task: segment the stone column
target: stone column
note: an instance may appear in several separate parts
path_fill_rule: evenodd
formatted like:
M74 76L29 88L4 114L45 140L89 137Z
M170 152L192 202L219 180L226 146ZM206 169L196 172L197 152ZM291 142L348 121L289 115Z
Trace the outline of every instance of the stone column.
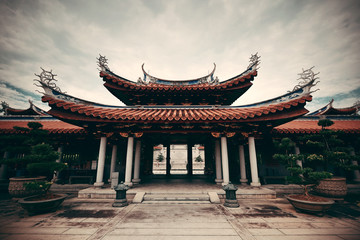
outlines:
M97 167L97 172L96 181L94 184L95 187L100 187L104 185L103 179L105 160L106 150L106 146L107 138L105 137L101 137L100 142L99 153Z
M359 170L355 170L353 171L354 175L354 182L359 183L360 183L360 174ZM352 161L353 165L358 166L358 162L355 160L356 161ZM353 150L349 153L353 156L355 156L355 151Z
M300 150L298 146L295 146L295 153L296 155L300 155ZM300 160L296 160L296 165L301 166L299 167L303 168L302 163L302 161Z
M187 173L190 177L193 173L193 161L192 148L192 144L188 143L187 146Z
M246 177L246 167L245 160L244 147L243 145L239 145L239 153L240 169L240 175L241 177L240 181L242 185L247 185L247 181L248 181Z
M128 139L127 150L125 172L125 180L124 184L130 186L132 186L131 177L132 170L133 156L134 138L131 136L129 136Z
M221 147L222 163L223 177L223 181L222 185L226 185L229 184L229 172L228 155L227 142L227 138L224 136L222 136L221 139Z
M166 144L166 175L169 176L170 176L171 167L170 160L170 144Z
M221 155L220 146L220 142L217 138L215 141L215 152L216 170L216 177L215 181L217 184L221 184L223 182L221 168Z
M250 161L251 175L252 181L250 185L253 186L257 187L261 186L258 175L257 161L255 145L255 141L253 136L249 136L248 138L249 146L249 155Z
M136 142L135 152L134 169L134 176L133 180L132 180L134 184L138 184L140 181L139 177L140 173L140 164L141 146L141 141L139 140L137 141Z

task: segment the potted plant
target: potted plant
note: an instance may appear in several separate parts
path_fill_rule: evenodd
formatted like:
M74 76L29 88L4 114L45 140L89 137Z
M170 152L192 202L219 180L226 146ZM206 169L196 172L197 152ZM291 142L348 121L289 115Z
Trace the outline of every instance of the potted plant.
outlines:
M318 184L319 180L329 178L333 175L332 174L324 171L320 172L314 172L313 169L309 168L293 167L289 167L288 170L291 174L291 177L287 180L291 183L300 184L304 190L304 194L298 194L290 195L286 196L287 200L293 205L295 209L306 212L310 213L314 213L322 215L334 204L333 200L325 198L318 196L310 195L309 192L310 189Z
M48 142L48 132L42 128L42 124L35 122L28 122L28 128L18 127L13 127L22 134L3 135L0 140L3 147L3 151L8 153L8 157L1 160L1 162L6 164L16 171L15 177L9 178L9 193L14 197L23 197L33 195L42 192L35 189L26 189L24 183L40 181L51 180L55 171L59 171L65 168L67 166L62 163L57 163L58 154Z
M318 184L319 180L327 178L331 178L332 174L328 172L322 171L314 171L314 169L310 167L303 168L297 165L297 162L304 161L305 165L317 161L321 161L323 157L322 155L314 154L300 154L296 155L290 153L295 144L288 138L284 138L277 146L283 152L276 154L272 157L280 162L282 162L286 167L291 176L287 176L287 182L295 184L298 184L304 188L304 194L300 194L290 195L286 197L288 200L295 208L297 210L303 211L311 213L315 213L323 215L325 211L331 207L334 201L322 197L310 195L309 192L312 188Z
M303 150L308 153L312 153L320 156L313 161L310 157L309 159L326 171L330 171L339 174L346 171L355 170L359 166L354 166L352 162L358 159L350 154L351 150L350 148L346 146L344 139L341 138L341 132L335 132L326 128L334 124L330 119L322 119L318 121L318 125L322 127L318 134L313 134L313 135L304 137L305 141ZM315 189L318 194L326 197L337 198L344 198L347 193L346 177L332 177L320 180Z
M56 194L49 192L52 182L44 181L34 181L32 182L24 183L24 188L30 191L40 192L40 194L33 196L23 198L18 201L21 206L31 215L53 211L57 209L61 204L67 196L66 194Z

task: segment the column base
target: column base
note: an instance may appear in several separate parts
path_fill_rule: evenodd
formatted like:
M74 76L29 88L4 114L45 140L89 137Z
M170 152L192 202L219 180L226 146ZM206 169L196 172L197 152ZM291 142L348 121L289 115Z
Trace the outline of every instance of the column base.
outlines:
M257 182L251 182L250 185L254 187L260 187L261 185L261 183Z
M215 179L215 181L217 185L221 185L223 181L223 179Z
M134 186L133 185L133 183L131 182L124 182L124 184L130 187Z
M222 182L221 185L224 186L230 183L228 182Z
M248 180L246 179L240 179L241 185L248 185L247 182L248 184Z
M95 182L94 185L94 187L98 188L102 188L100 187L104 186L104 182Z
M135 185L140 183L141 179L132 179L132 183Z

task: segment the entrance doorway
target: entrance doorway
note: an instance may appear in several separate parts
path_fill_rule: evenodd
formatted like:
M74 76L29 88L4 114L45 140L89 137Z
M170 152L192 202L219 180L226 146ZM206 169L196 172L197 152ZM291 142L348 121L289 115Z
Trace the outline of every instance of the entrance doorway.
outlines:
M188 145L182 144L170 144L170 175L184 175L188 174L188 158L187 160L188 153L187 149ZM153 158L153 175L166 175L166 168L167 164L166 163L167 147L163 145L158 145L154 147ZM199 175L204 175L205 160L204 151L204 146L197 144L192 147L192 174Z

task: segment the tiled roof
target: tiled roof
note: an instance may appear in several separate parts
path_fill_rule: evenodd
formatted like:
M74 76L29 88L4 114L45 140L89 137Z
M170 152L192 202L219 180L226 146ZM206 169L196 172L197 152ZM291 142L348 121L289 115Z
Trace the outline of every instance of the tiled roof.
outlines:
M355 103L353 106L344 108L337 108L333 107L334 98L328 104L321 108L309 114L309 116L328 115L354 115L359 111L360 105L359 103Z
M42 98L42 102L48 102L50 106L58 112L65 112L66 116L62 114L61 118L65 119L68 117L74 120L109 120L112 122L134 121L145 122L151 122L164 121L171 122L194 121L233 121L244 121L269 120L283 118L297 117L308 112L302 107L307 101L311 101L312 97L308 95L293 99L288 101L255 107L182 107L121 107L117 108L111 107L105 107L90 105L62 100L47 95ZM291 108L296 108L293 114L289 112ZM281 116L284 110L288 114L285 116ZM55 114L54 110L51 114L58 118ZM295 107L300 106L300 108Z
M112 83L122 88L131 90L140 91L181 91L198 90L202 91L213 90L219 90L234 87L240 87L241 85L250 81L257 75L257 71L254 69L248 73L228 80L217 84L212 85L208 83L197 84L191 85L167 85L152 83L146 85L142 84L137 84L134 82L125 79L115 75L110 72L106 72L102 71L100 73L100 77L103 77L104 81Z
M298 119L299 120L294 120L274 128L273 132L282 133L316 133L320 131L322 127L317 125L319 119L308 120ZM326 128L328 129L338 131L340 130L347 133L360 133L360 119L356 120L357 119L345 120L331 120L335 123L331 126Z
M15 126L20 127L27 127L28 122L39 122L43 125L43 129L48 130L50 133L55 134L73 134L86 133L86 132L83 128L61 121L56 119L52 120L43 120L39 119L39 120L34 119L28 120L19 120L5 119L1 119L0 122L0 132L1 134L12 133L18 133L22 132L14 129Z

